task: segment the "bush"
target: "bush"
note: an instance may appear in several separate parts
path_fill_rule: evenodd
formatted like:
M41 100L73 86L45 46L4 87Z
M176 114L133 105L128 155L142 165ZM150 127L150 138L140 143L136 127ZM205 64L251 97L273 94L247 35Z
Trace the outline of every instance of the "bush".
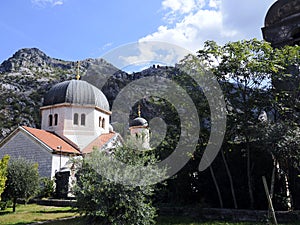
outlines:
M122 172L111 166L111 161L105 152L94 151L93 153L84 159L79 175L75 191L77 202L78 211L82 214L87 216L95 222L102 224L121 225L125 224L138 225L146 225L155 224L156 210L152 203L151 197L154 192L154 186L152 185L141 186L131 185L124 185L101 175L98 169L106 169L106 174L118 177ZM155 161L154 157L145 152L137 152L126 147L122 147L114 151L114 157L128 164L140 165L151 164ZM138 174L133 171L131 173L127 173L133 180L137 178ZM163 171L157 170L155 174L160 176L164 174Z
M49 178L45 177L42 177L40 180L40 188L38 196L40 198L48 198L53 196L54 192L54 181Z

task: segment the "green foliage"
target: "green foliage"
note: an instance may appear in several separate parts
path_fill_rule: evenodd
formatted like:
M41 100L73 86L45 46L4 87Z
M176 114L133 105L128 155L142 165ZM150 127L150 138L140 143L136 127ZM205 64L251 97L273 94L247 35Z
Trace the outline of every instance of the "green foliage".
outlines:
M300 116L299 114L300 108L300 103L299 99L300 89L299 87L300 83L300 46L286 46L279 49L275 49L273 54L274 68L272 72L272 82L273 88L272 92L273 96L273 106L277 111L281 118L290 123L299 124L299 120Z
M7 169L10 156L6 155L0 160L0 202L1 200L1 194L4 192L6 180L7 180Z
M139 174L134 171L129 172L125 172L113 166L111 162L111 158L106 155L106 153L94 151L91 155L84 159L82 167L80 171L75 194L76 194L78 211L101 224L111 224L116 225L127 224L146 225L155 223L156 211L152 204L151 197L153 195L154 189L153 185L140 186L130 185L131 184L125 185L109 179L107 177L129 176L128 179L139 179ZM114 151L114 159L120 160L128 165L137 166L142 166L152 164L156 161L154 156L148 152L143 152L136 151L127 147L120 147ZM101 175L104 173L99 172L99 166L105 170L105 176ZM146 175L145 179L153 179L150 174L148 178ZM157 170L159 174L164 172Z
M38 195L39 198L48 198L53 196L54 190L54 181L49 178L45 177L42 177L40 180L40 189Z
M6 187L4 192L4 196L8 199L11 199L13 202L13 211L15 211L16 203L17 198L23 198L26 202L37 193L39 185L38 165L30 162L22 158L17 158L19 159L10 160L8 167L7 180Z

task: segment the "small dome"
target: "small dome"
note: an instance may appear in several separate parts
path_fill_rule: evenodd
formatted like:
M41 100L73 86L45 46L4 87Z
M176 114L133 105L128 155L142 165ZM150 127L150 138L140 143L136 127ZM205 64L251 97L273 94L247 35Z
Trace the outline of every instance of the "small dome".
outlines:
M139 117L135 118L135 119L131 121L130 126L130 127L139 126L148 127L148 123L146 119Z
M106 97L99 89L85 81L79 80L68 80L70 81L65 81L57 84L52 87L46 94L44 98L43 106L47 106L52 105L63 103L69 103L77 105L86 105L95 106L105 110L109 112L109 105L108 101Z

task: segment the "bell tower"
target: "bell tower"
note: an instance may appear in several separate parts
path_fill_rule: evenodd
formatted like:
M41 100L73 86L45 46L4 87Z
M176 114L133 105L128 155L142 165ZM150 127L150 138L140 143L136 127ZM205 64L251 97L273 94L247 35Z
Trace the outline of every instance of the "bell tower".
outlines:
M282 47L286 45L300 45L300 0L277 0L269 9L266 15L265 20L264 26L262 29L263 37L266 41L270 42L272 46L277 48Z

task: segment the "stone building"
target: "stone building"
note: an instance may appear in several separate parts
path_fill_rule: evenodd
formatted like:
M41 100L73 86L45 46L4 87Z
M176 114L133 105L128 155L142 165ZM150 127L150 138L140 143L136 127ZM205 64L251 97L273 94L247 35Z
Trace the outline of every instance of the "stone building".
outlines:
M271 43L273 47L281 47L285 45L291 45L300 44L300 0L277 0L269 9L267 13L265 18L264 27L262 28L263 38L267 41Z

